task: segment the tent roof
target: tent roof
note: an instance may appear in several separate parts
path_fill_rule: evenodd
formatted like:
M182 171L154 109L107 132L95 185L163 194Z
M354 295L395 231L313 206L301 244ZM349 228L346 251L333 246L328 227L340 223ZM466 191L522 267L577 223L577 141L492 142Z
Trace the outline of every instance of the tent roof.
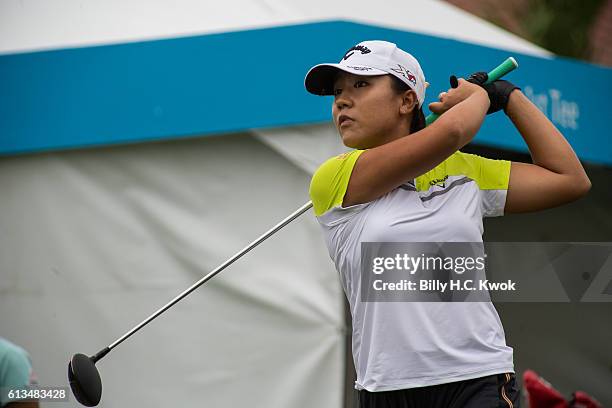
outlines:
M539 56L550 55L547 51L445 2L438 0L388 0L380 5L373 6L371 2L342 0L311 0L307 2L294 0L227 0L220 2L203 2L199 0L176 0L172 2L145 2L117 0L96 0L84 2L80 0L64 0L60 2L42 2L31 0L5 0L0 3L0 53L4 54L49 49L65 48L179 37L331 20L346 20L407 31L411 31Z

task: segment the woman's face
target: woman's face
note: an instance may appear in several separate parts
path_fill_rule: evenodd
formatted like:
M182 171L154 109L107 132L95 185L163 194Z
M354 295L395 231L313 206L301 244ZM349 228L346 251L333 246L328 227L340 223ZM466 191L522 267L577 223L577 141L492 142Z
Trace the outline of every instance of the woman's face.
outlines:
M341 71L334 82L334 101L332 107L332 114L335 125L345 146L357 149L365 149L379 146L409 133L409 123L406 113L406 101L405 95L398 94L392 89L391 84L392 79L390 75L372 76L360 76ZM413 96L408 98L414 100Z

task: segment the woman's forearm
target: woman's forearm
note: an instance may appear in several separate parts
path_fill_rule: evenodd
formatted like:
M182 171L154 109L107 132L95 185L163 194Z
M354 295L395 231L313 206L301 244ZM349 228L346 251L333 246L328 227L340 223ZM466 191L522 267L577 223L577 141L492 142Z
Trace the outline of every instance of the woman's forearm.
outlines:
M511 93L506 110L509 117L527 144L534 164L559 174L569 175L588 180L585 171L571 146L555 126L519 89Z
M408 180L412 179L432 169L472 139L483 121L490 104L487 93L481 87L464 82L442 102L429 104L431 111L443 114L436 122L422 130L374 148L368 149L360 155L353 169L344 199L344 205L351 205L370 201L387 193Z
M453 121L456 125L458 140L458 144L455 150L458 150L467 144L473 139L480 128L483 122L490 105L490 102L487 93L483 91L481 92L476 92L444 113L440 120L446 120Z
M402 177L409 179L429 171L473 139L483 122L490 104L487 93L481 88L475 85L471 90L463 88L462 92L472 92L466 96L455 94L448 99L456 97L459 101L446 110L435 109L435 104L430 104L430 108L434 106L433 112L443 113L433 124L409 137L401 138L381 147L384 152L381 156L382 161L393 167L398 179ZM445 103L454 103L451 99ZM389 160L394 157L397 160Z

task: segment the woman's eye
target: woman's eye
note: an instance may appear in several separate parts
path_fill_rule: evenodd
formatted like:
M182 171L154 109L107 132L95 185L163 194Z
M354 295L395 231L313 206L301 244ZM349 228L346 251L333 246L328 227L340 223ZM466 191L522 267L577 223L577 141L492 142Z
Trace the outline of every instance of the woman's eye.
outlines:
M357 88L369 85L367 81L359 80L354 83L354 87ZM342 93L342 89L340 88L336 88L334 91L334 95L337 96L341 94Z

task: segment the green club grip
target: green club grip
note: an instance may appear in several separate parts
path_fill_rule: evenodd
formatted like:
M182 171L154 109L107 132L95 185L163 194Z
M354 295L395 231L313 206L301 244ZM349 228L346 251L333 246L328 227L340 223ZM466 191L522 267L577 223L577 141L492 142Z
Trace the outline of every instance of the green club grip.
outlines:
M514 57L509 57L502 63L488 73L488 78L487 83L497 80L501 78L518 67L518 64ZM426 117L426 127L432 123L439 118L440 114L432 113Z

